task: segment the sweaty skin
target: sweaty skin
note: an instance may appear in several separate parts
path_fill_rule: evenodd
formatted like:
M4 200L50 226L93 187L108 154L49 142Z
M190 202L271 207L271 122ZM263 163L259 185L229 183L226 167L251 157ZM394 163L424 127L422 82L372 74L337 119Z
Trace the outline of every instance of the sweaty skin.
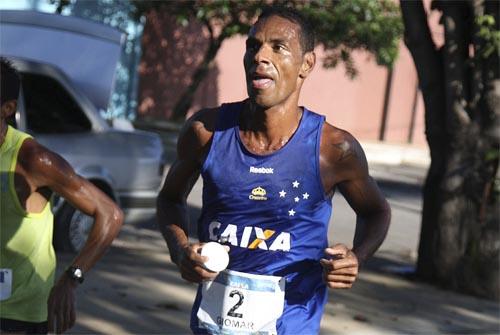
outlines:
M32 139L26 139L20 149L16 166L15 185L16 192L21 204L27 212L36 213L44 209L52 193L56 193L63 197L77 209L95 219L94 224L84 247L71 263L77 265L86 273L99 260L118 233L122 224L123 218L122 212L116 204L93 184L76 174L72 167L60 156L44 147ZM52 289L48 301L48 320L49 332L61 333L73 327L76 319L74 290L78 285L63 273ZM16 100L11 100L3 104L1 108L0 129L0 145L4 142L7 129L6 119L16 111Z
M272 153L285 145L298 127L303 111L298 105L299 94L304 81L315 66L315 52L303 52L300 42L300 26L280 16L271 16L257 22L249 33L244 61L248 95L245 105L240 117L240 136L246 148L252 153L262 155ZM341 243L325 249L325 259L320 260L324 270L324 280L330 288L350 288L356 279L360 263L374 253L385 238L390 222L390 208L374 181L369 175L365 156L357 140L347 132L325 123L322 129L320 147L320 171L323 188L331 196L338 188L357 215L356 231L352 250ZM188 219L186 201L187 197L200 174L201 167L208 152L214 131L217 109L204 109L188 120L179 136L176 160L170 169L158 199L157 209L158 223L169 248L172 260L178 266L183 278L196 283L214 278L217 274L206 271L202 266L204 259L198 252L203 243L189 243L187 235Z

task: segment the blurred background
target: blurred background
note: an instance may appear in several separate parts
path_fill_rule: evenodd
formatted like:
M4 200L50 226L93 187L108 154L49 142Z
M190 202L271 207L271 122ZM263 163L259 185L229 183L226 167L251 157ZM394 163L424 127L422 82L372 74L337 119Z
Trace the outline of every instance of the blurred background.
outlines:
M199 109L247 98L242 58L245 51L245 36L264 5L275 2L297 8L312 21L317 33L317 65L302 89L300 104L326 116L328 122L352 133L362 144L370 165L370 171L388 199L393 211L392 225L385 243L365 267L352 291L332 291L322 322L322 334L443 333L500 333L500 235L499 176L498 171L500 103L499 59L500 55L499 1L474 0L454 1L325 0L309 1L254 1L212 0L200 1L66 0L5 0L0 3L0 54L14 60L23 80L19 111L11 122L69 160L78 173L91 180L120 204L127 214L126 224L107 256L103 258L79 292L79 314L75 333L189 333L188 319L196 287L181 280L169 256L154 219L155 198L166 171L175 158L176 137L185 120ZM61 270L82 246L93 222L56 196L54 203L56 226L54 240ZM355 218L344 198L336 195L329 233L330 242L352 243ZM198 180L189 198L190 237L196 239L196 221L200 212L202 183Z

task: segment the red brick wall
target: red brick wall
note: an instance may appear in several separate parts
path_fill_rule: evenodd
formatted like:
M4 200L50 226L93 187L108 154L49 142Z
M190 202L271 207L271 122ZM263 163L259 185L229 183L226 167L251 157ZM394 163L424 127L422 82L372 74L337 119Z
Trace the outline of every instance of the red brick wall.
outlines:
M139 70L140 81L139 90L138 117L144 117L168 119L179 97L189 84L192 74L203 58L207 43L207 35L199 24L195 21L186 27L182 27L176 23L175 19L164 12L152 12L147 15L142 41L142 55ZM194 106L216 106L218 102L218 87L217 83L218 69L215 65L198 90L194 102Z

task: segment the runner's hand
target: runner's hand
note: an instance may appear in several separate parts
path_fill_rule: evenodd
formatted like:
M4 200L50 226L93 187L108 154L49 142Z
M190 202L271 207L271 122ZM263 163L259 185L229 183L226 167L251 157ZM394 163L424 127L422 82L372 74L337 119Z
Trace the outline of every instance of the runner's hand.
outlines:
M323 277L329 288L351 288L357 277L359 268L358 260L355 254L343 244L337 244L332 247L326 248L325 253L327 257L320 260L320 262L323 268Z
M183 279L191 282L198 283L204 281L213 280L218 274L217 272L213 272L209 271L203 267L204 262L208 260L208 258L200 254L202 246L205 244L203 243L196 243L186 246L188 247L183 248L179 256L179 259L177 265L181 273Z
M78 284L63 274L52 289L48 301L48 331L51 333L55 333L60 334L73 327L76 321L75 304L75 295L74 290Z

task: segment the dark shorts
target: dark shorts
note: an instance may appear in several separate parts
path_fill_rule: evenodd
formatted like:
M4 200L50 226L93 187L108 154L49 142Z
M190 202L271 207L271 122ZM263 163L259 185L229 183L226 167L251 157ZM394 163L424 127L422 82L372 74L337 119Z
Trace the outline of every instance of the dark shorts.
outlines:
M9 319L0 318L0 326L1 332L25 333L26 334L48 334L48 321L38 323L22 321Z

